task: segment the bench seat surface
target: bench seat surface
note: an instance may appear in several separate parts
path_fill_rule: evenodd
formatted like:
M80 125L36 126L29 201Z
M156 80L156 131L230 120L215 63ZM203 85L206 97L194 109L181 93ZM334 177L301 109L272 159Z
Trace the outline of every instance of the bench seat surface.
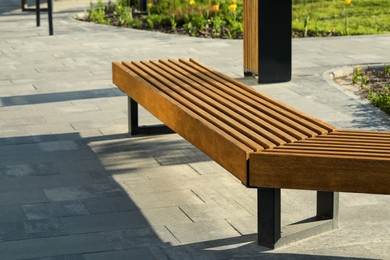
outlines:
M166 125L189 141L233 174L245 184L248 184L248 176L247 162L250 153L277 147L281 145L313 137L333 131L334 127L314 118L304 114L239 82L193 60L160 60L158 61L149 61L113 63L113 81L122 90L162 121Z
M340 191L390 194L390 133L384 133L338 130L328 124L309 116L286 105L208 67L191 59L189 60L166 60L113 63L113 80L116 85L170 128L194 145L234 175L246 185L256 187L309 189L324 191Z

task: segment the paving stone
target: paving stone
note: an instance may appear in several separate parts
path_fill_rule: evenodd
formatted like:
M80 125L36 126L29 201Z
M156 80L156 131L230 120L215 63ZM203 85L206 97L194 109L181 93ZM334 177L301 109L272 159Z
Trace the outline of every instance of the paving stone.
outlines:
M189 190L184 190L182 191L160 192L149 193L145 193L137 195L130 195L130 197L138 207L144 209L179 206L182 205L203 204L204 203L196 194Z
M130 228L138 228L147 227L148 223L140 211L136 210L131 211L121 212L99 214L93 215L68 217L62 218L62 220L66 226L70 234L78 234L96 232L103 231L107 231Z
M14 205L32 203L37 203L46 202L48 201L45 195L42 190L28 190L26 191L20 190L16 191L2 192L0 194L0 206L10 205Z
M157 259L151 252L148 248L136 248L138 249L133 249L118 251L113 251L98 253L84 255L85 259L88 260L101 260L108 259L125 260L130 258L135 259L139 259L152 260Z
M7 164L5 165L0 163L0 178L18 178L26 176L36 176L55 175L59 174L59 171L54 167L56 166L52 163L48 163L33 162L29 163L21 163Z
M96 183L98 184L93 184L82 186L72 186L52 188L47 188L43 190L47 198L51 201L57 201L76 200L94 198L106 197L115 196L119 196L123 195L122 189L115 184L111 183Z
M237 203L233 201L232 203L223 205L208 204L198 205L188 205L180 206L180 208L192 221L197 222L207 221L214 220L223 219L251 217L252 215L246 210Z
M168 208L163 208L149 209L141 210L142 213L145 218L152 226L161 225L173 224L180 223L190 223L194 222L188 217L188 215L179 208L177 207L172 207Z
M0 223L11 222L18 221L22 221L27 220L25 215L22 209L19 205L14 205L10 206L0 206Z
M0 183L0 192L7 192L15 190L26 190L47 189L49 193L52 189L56 190L58 186L59 187L66 185L78 185L90 183L92 180L90 176L86 173L62 175L53 175L31 176L27 176L20 178L15 178L3 179Z
M176 165L172 166L168 166L148 168L144 168L140 169L143 174L149 179L160 178L174 178L189 177L193 177L198 175L198 173L192 169L192 168L187 165Z
M61 255L75 254L97 252L105 251L113 249L110 243L100 234L82 234L80 235L75 235L61 236L46 238L32 239L4 242L0 243L0 257L4 259L16 259L38 257L43 257Z
M185 224L179 224L167 225L167 227L172 233L180 242L184 244L193 243L204 241L209 241L231 237L240 236L240 234L224 220L218 220L214 221L200 222Z
M87 210L92 214L106 213L113 212L127 211L134 210L138 209L138 207L131 201L129 197L125 196L115 196L111 197L98 197L100 198L87 199L81 200L82 204L84 204Z
M48 203L30 204L22 205L23 210L29 220L40 219L45 219L59 217L75 216L82 215L88 215L89 213L85 207L78 201L65 201L61 202L54 202Z
M153 228L149 227L142 228L128 229L124 229L105 232L104 233L105 238L111 243L116 250L121 250L133 248L148 247L169 247L174 245L178 245L178 241L170 232L165 226L154 226Z
M0 241L22 240L26 239L48 237L66 235L68 234L66 229L63 223L58 219L51 219L26 221L14 222L0 223Z
M44 257L34 258L24 259L27 260L85 260L85 258L84 256L80 254L81 255L72 255L54 256Z

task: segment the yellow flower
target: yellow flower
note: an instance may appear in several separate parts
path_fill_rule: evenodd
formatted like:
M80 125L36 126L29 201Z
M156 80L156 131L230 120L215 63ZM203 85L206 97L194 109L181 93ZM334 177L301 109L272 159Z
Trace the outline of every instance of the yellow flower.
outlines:
M236 2L236 0L230 0L231 5L232 4L235 4Z
M152 2L148 2L147 4L147 8L150 9L152 8L153 4Z
M229 7L229 11L231 12L235 12L237 8L237 5L235 4L231 4Z
M189 3L191 6L195 4L195 0L190 0Z
M351 4L351 0L345 0L346 5L350 5Z
M219 11L219 5L217 4L213 4L211 7L212 11L217 12Z

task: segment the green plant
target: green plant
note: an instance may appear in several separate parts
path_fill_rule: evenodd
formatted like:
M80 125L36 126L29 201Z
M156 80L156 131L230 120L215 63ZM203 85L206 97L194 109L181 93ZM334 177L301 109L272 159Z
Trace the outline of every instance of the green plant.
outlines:
M360 88L364 88L367 82L367 78L365 76L364 71L361 70L360 66L357 66L352 76L352 82L354 85L358 83L360 84Z
M219 37L221 35L221 31L222 27L227 23L218 16L215 16L211 18L210 21L212 25L213 30L212 30L214 38L215 37Z
M148 25L150 29L155 29L153 28L157 27L161 26L162 21L162 17L161 15L153 14L151 15L149 15L146 19Z
M127 26L131 24L133 20L132 9L132 8L118 4L118 5L115 6L115 9L114 14L117 16L118 20L118 25L127 25Z
M390 89L389 85L386 85L381 91L377 92L372 91L370 92L368 97L372 104L377 107L389 114L390 114Z
M310 15L307 15L304 19L304 37L307 37L309 23L310 19Z
M390 65L384 65L384 74L386 77L390 77Z
M106 5L101 1L103 0L98 0L96 7L91 1L90 6L90 7L88 15L91 21L96 22L102 24L107 24L108 22L105 17L106 15Z

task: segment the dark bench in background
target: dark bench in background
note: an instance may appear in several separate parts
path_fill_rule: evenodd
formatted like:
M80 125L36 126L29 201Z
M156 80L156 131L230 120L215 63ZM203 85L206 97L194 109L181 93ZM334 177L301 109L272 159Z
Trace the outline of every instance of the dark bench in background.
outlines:
M32 8L28 7L28 5L27 0L21 0L21 7L22 11L35 11L36 13L36 26L39 27L40 25L40 12L43 11L47 11L48 13L49 34L49 35L53 35L54 34L53 23L53 0L47 0L47 8L40 8L40 0L35 0L35 8Z

